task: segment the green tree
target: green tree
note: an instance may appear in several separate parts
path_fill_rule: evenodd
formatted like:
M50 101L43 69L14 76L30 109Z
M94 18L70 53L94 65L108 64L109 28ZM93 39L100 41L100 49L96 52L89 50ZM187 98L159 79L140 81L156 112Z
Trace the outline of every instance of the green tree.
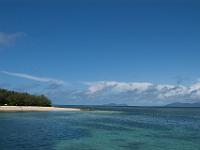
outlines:
M46 96L42 95L39 96L33 95L26 93L22 93L11 91L9 91L5 89L0 89L0 105L6 105L4 104L11 106L51 106L51 102Z

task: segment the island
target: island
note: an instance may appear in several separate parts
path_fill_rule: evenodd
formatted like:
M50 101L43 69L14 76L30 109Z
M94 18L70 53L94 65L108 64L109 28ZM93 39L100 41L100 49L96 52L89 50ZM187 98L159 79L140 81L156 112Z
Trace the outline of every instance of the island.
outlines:
M109 104L104 104L101 106L110 106L113 107L111 106L116 107L124 107L129 106L127 104L123 104L111 103L107 103Z
M164 106L167 107L194 107L199 108L200 106L200 102L192 103L188 103L174 102L176 103L171 103Z
M11 91L4 89L0 89L0 112L15 111L68 111L81 110L78 108L69 108L53 107L50 99L43 95L34 95L27 93L23 93L19 92Z

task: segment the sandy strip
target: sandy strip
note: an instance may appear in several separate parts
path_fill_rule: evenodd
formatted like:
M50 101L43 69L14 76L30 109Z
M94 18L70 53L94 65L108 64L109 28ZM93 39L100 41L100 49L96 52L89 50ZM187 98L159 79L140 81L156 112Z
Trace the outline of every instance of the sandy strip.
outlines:
M45 111L80 111L80 109L78 108L68 108L52 107L46 107L30 106L0 106L0 112L7 112L22 111L26 111L24 112L32 111L36 111L40 112Z

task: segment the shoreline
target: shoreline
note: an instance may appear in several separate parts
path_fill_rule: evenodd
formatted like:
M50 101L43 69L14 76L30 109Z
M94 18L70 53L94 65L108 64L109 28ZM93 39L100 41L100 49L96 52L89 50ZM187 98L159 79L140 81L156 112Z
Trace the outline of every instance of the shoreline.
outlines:
M80 111L80 109L78 108L70 108L54 107L49 107L33 106L0 106L0 112L41 112L56 111Z

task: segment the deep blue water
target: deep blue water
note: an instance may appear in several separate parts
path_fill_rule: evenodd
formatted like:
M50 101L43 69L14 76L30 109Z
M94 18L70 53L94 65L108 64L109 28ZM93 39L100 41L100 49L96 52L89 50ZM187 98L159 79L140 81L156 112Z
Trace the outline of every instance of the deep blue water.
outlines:
M200 108L166 108L116 107L91 107L89 109L94 111L68 112L27 112L5 113L0 113L0 150L78 150L170 150L200 150Z

